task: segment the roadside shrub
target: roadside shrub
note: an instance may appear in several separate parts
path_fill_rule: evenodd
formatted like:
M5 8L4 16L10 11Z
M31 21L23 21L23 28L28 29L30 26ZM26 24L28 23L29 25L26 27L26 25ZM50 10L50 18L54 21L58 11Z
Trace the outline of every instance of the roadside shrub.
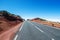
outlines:
M47 21L45 19L39 18L35 18L36 21L37 19L43 21Z
M2 11L0 11L0 15L3 16L5 16L3 17L10 21L17 21L15 20L23 21L23 20L19 15L17 16L8 12L4 10Z

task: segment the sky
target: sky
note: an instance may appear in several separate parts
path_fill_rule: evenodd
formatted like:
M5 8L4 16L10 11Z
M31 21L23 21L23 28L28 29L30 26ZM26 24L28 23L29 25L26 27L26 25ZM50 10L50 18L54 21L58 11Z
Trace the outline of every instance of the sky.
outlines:
M0 0L0 10L5 10L11 13L16 15L20 15L22 18L26 19L30 19L38 17L41 18L46 19L50 21L56 21L60 22L60 1L58 0Z

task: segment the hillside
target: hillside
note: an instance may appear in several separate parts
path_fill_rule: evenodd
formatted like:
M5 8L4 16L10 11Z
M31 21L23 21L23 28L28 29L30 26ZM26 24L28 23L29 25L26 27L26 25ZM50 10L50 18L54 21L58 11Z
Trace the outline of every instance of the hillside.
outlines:
M11 14L11 13L4 10L2 11L0 11L0 40L9 40L6 38L9 37L11 34L12 38L13 36L17 31L23 21L23 18L22 18L18 15ZM9 32L9 30L10 30L10 31ZM13 35L12 36L12 34L13 34ZM2 38L3 36L3 39ZM4 39L5 38L7 39Z
M51 26L55 27L60 28L60 23L58 22L54 22L50 21L40 18L34 18L32 19L31 20L31 21L36 22L42 24Z
M23 22L23 19L19 16L17 16L6 11L0 11L0 31L6 30L12 27L13 26L17 25L18 23Z

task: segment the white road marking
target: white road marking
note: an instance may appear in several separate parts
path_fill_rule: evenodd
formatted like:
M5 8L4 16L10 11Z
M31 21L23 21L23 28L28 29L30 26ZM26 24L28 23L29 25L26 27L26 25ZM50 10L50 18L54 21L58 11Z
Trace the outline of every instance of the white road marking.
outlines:
M39 31L44 32L44 31L35 26Z
M35 28L37 28L40 32L45 33L45 32L33 24L34 23L28 22L35 26ZM51 40L55 40L53 37Z
M52 26L50 27L58 30L60 30L60 28L55 27ZM50 25L46 25L42 24L40 25L43 25L47 27ZM36 22L34 23L41 24Z
M60 28L54 27L50 27L58 30L60 30Z
M17 40L18 35L16 35L14 39L15 40Z
M48 26L51 28L55 29L60 30L60 28L52 26L46 25L43 26L49 27ZM42 25L44 24L40 24Z
M25 22L26 21L24 21L20 29L19 28L19 32L20 32ZM15 40L17 40L18 35L17 33L14 39Z
M31 24L35 26L35 28L36 28L40 31L44 33L44 31L38 28L38 27L31 23ZM30 23L30 22L29 21L29 23Z
M55 40L53 37L52 40Z
M24 20L24 22L19 30L19 32L20 32L25 22Z

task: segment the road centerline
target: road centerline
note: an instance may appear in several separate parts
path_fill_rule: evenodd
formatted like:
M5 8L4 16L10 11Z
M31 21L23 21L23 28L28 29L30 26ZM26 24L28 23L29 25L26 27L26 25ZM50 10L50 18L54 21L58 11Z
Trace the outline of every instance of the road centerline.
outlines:
M36 26L30 22L28 22L36 27L34 28L36 28L40 31L44 33L44 31L40 29Z

